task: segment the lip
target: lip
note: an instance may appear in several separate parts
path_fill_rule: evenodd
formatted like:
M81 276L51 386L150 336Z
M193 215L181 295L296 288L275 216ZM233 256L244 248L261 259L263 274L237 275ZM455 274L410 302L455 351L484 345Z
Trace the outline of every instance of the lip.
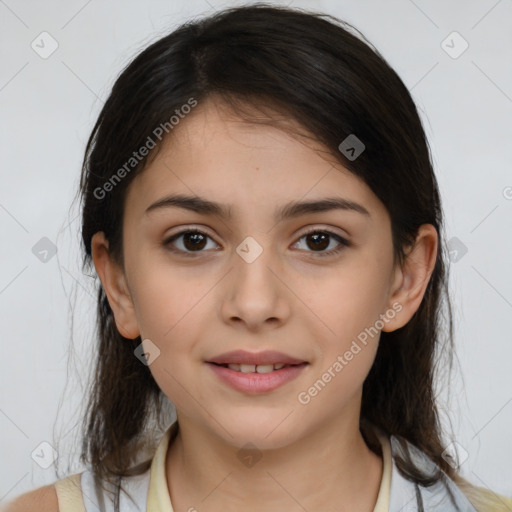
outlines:
M298 377L304 370L308 366L308 362L290 363L285 364L294 364L294 366L287 366L278 370L275 370L269 373L244 373L232 370L226 367L216 365L212 362L207 362L208 365L222 382L239 391L253 395L270 392L280 387Z
M264 365L275 364L298 365L303 363L307 363L307 361L301 360L280 352L271 350L254 353L243 350L237 350L224 353L208 360L207 363L226 364L243 364Z

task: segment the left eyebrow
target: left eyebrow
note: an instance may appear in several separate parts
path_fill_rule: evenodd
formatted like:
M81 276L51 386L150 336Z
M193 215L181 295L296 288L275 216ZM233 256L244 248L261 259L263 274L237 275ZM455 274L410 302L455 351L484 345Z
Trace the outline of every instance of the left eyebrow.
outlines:
M277 209L274 214L274 220L280 221L298 217L305 214L325 212L335 210L339 210L352 211L371 218L369 211L359 203L340 197L329 197L324 199L300 202L293 201ZM149 206L145 211L146 215L153 211L164 208L181 208L201 214L217 216L226 219L232 218L232 209L231 205L225 205L218 203L196 196L189 196L180 194L165 196Z

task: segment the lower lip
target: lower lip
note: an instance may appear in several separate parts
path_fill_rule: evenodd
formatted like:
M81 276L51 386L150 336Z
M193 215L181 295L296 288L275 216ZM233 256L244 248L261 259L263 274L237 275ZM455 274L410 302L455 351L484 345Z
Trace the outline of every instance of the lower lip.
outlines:
M296 378L304 369L308 363L303 363L299 365L288 366L268 373L244 373L232 370L228 368L211 363L207 363L221 380L237 390L250 394L258 394L272 391Z

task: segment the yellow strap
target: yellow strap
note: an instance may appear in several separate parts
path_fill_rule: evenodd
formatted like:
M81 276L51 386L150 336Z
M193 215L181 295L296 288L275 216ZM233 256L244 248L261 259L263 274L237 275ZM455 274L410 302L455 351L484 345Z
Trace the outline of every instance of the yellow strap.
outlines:
M54 484L57 494L59 506L59 512L86 512L81 486L81 473L78 473L56 481Z
M381 430L376 429L376 434L381 444L383 459L383 474L376 504L374 508L373 512L389 512L390 493L392 469L393 465L392 460L391 447L389 439Z

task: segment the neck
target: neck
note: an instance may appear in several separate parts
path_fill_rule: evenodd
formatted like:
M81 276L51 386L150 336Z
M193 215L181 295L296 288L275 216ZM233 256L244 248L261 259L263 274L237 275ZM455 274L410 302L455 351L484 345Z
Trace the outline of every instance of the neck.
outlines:
M261 451L242 450L227 443L213 432L187 418L179 418L179 432L167 451L166 466L167 481L173 507L176 511L203 510L210 512L240 510L246 512L261 511L263 506L291 511L318 510L347 510L361 512L372 512L378 495L383 468L381 459L368 448L359 430L358 417L352 421L339 420L330 423L302 437L296 442L276 449Z

